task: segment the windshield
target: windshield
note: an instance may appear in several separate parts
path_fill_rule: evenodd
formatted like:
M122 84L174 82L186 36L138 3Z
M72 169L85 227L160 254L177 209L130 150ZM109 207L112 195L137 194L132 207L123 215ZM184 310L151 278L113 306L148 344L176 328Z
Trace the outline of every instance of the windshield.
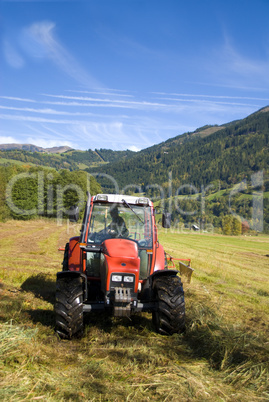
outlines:
M132 205L131 208L122 204L98 203L94 203L89 227L88 242L89 243L101 244L104 240L111 238L128 238L137 241L139 248L152 248L152 229L150 207L138 206Z

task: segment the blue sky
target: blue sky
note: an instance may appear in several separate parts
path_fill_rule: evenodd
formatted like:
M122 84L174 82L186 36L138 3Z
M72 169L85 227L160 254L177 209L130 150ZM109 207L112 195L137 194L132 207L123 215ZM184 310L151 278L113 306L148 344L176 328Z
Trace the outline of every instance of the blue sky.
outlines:
M0 0L0 143L30 143L46 147L65 145L82 150L100 148L139 150L207 124L220 124L244 117L269 104L269 0L184 0L58 0L38 1Z

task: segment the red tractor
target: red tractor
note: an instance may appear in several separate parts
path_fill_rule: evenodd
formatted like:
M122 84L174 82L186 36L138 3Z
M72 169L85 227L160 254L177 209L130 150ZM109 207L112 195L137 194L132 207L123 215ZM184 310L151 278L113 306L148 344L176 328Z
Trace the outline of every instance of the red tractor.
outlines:
M99 194L92 197L88 196L80 236L71 238L66 245L63 263L63 270L57 273L55 310L56 316L56 330L61 338L69 339L83 335L83 313L89 313L99 311L109 311L113 316L122 317L128 317L137 312L152 312L153 324L158 332L167 335L183 331L185 324L185 308L183 287L177 270L168 269L166 254L163 247L159 244L153 204L148 198L123 195ZM162 219L162 227L170 227L171 217L169 213L164 213ZM76 206L70 216L70 220L78 221L78 210Z

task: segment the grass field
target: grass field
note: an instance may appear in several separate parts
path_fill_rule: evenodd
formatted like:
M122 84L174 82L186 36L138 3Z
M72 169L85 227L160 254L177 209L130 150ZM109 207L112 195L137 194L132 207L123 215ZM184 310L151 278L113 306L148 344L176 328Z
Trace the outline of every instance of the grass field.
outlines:
M185 284L187 328L184 334L167 337L154 333L150 314L140 314L130 321L98 315L86 317L86 331L82 340L62 341L55 335L54 328L55 273L61 269L62 253L57 251L76 232L72 226L59 226L54 222L46 220L33 221L12 221L0 224L0 357L0 399L4 401L24 401L33 400L56 401L201 401L269 401L268 377L269 369L269 300L269 237L261 235L254 237L233 237L205 234L179 234L161 231L160 240L167 252L175 257L191 258L195 270L191 284Z
M14 160L3 158L0 157L0 165L16 165L23 166L28 165L33 166L35 165L31 163Z

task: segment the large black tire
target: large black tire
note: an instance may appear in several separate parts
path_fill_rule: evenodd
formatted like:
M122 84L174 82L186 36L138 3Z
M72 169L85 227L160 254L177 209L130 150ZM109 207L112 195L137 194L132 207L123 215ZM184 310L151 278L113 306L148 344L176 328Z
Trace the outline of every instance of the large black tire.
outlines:
M56 302L55 306L56 322L56 331L61 338L66 339L70 339L74 337L81 337L83 334L83 282L81 278L64 277L66 278L58 278L56 284Z
M154 298L158 303L157 310L152 313L153 323L158 333L165 335L171 335L174 333L179 333L184 331L185 327L185 306L183 286L179 277L175 275L163 275L156 278L153 283L153 290Z

